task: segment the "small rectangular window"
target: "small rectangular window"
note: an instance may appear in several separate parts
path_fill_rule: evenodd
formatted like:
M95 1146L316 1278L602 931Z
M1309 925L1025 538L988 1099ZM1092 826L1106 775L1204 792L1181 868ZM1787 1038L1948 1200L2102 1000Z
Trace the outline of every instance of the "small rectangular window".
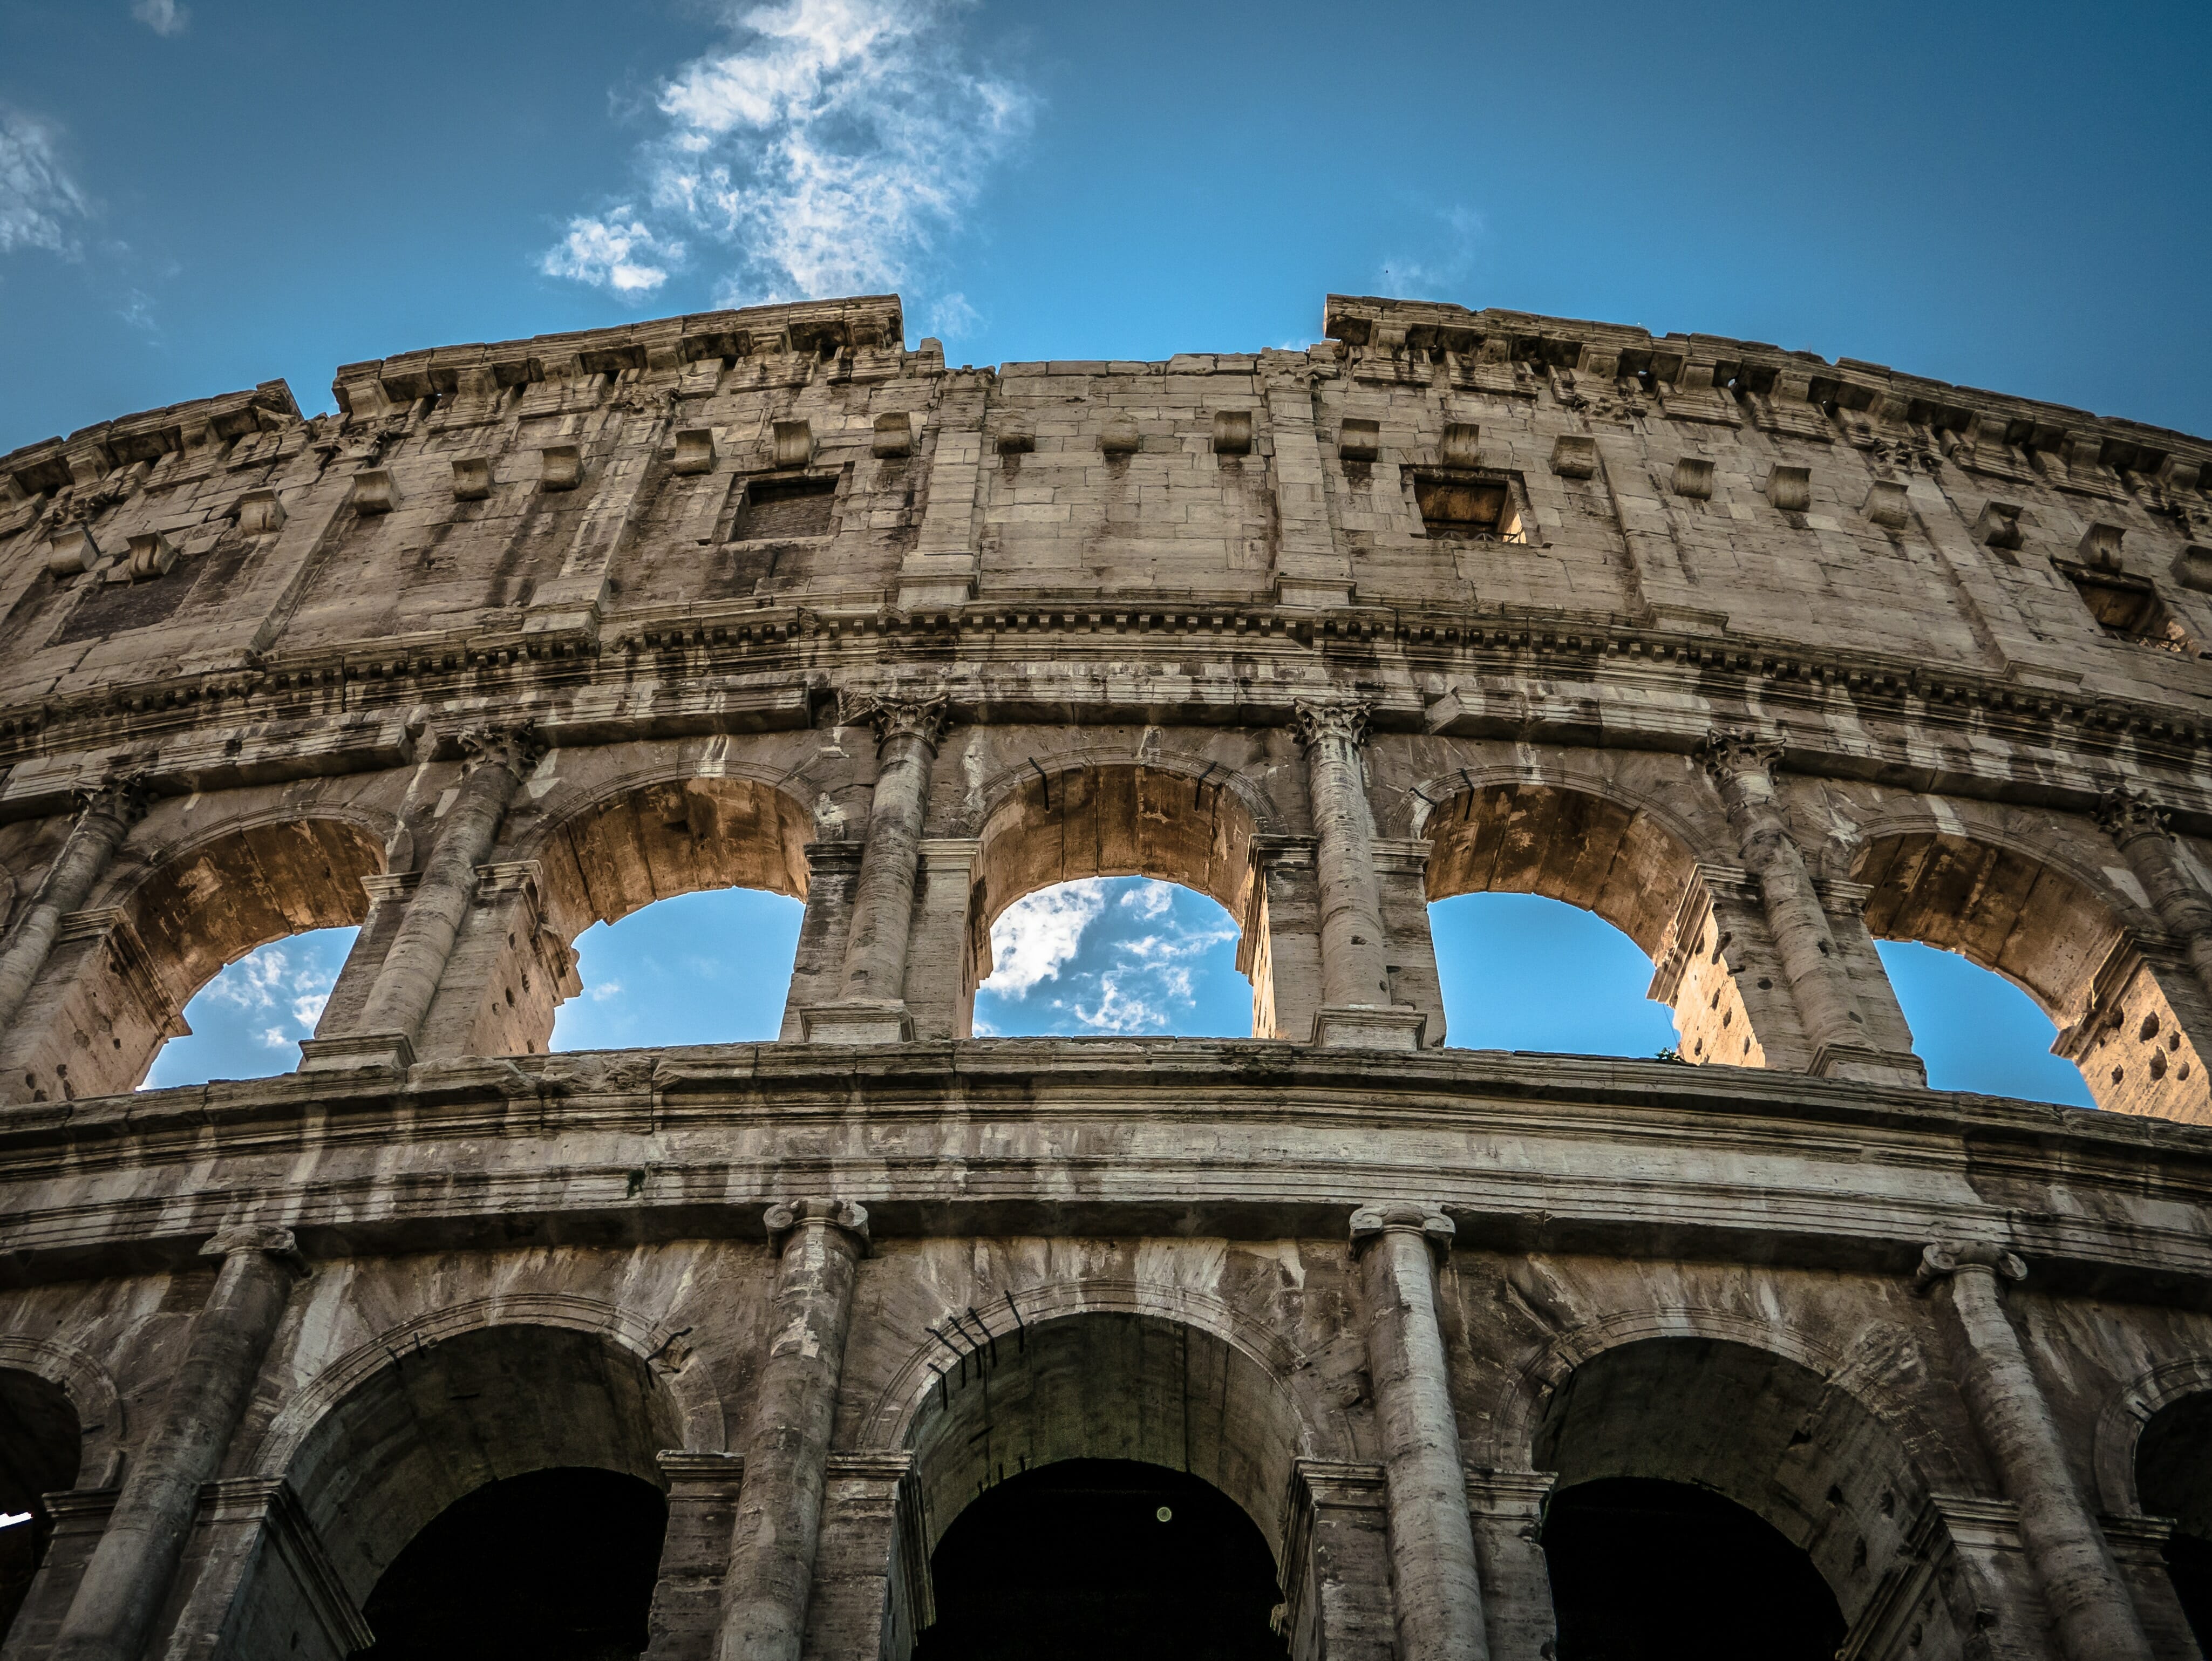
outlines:
M2183 655L2194 655L2196 644L2163 604L2152 584L2142 579L2076 568L2062 568L2100 626L2109 636L2148 645Z
M1427 535L1433 539L1524 543L1522 523L1509 482L1502 478L1470 475L1424 472L1414 475L1414 497Z
M830 535L836 480L833 477L749 481L733 531L732 541L775 540Z

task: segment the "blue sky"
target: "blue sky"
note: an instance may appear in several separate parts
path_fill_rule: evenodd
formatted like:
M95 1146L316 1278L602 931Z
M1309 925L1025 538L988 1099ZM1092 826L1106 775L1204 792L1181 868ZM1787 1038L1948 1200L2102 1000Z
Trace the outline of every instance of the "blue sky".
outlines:
M939 335L954 362L1142 356L1307 342L1329 290L1430 297L1765 340L2190 429L2212 432L2212 218L2202 210L2212 132L2212 7L2188 4L1013 4L1003 0L547 0L520 5L251 0L0 0L0 451L123 413L285 377L307 411L326 410L337 364L437 344L520 336L778 297L896 289L913 337ZM984 1020L1095 1024L1104 1016L1216 1031L1243 998L1207 916L1190 896L1146 918L1121 890L1054 904L1098 908L1057 968L978 1004ZM559 1043L618 1043L694 996L702 1018L755 1020L776 995L704 976L649 995L659 920L649 912L579 942L599 989L563 1014ZM265 1064L323 960L290 942L286 962L222 1007ZM1527 1018L1587 1004L1590 942L1559 946L1568 993ZM1603 1045L1559 1035L1561 1047L1641 1046L1649 1011ZM1990 1015L1959 1005L1958 1029L1990 1030Z

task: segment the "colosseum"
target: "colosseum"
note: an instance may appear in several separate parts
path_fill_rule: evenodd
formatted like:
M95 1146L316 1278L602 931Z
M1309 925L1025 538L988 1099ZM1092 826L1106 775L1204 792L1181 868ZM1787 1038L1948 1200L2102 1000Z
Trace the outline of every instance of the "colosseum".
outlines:
M2179 1661L2212 1626L2212 443L2166 430L1758 344L1420 302L1333 296L1310 350L953 368L887 295L717 313L346 365L331 414L305 419L282 381L112 421L0 459L0 1651L6 1661L988 1660L1149 1652L1196 1661L1632 1661L1646 1657ZM1064 880L1141 874L1211 896L1238 924L1249 1038L977 1039L971 1011L1006 908ZM1451 1048L1426 908L1471 891L1535 892L1596 913L1647 952L1687 1064ZM779 1041L549 1054L582 930L680 894L736 886L804 901ZM2048 1013L2097 1110L1930 1090L1875 942L1924 941L2002 974ZM258 946L341 924L360 932L296 1073L142 1090L196 991Z

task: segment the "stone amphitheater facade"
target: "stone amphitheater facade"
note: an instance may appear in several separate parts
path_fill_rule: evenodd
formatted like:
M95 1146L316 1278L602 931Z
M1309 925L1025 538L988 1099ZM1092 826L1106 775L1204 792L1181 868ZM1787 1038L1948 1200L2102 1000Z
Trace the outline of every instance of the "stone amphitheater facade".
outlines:
M1435 304L1336 297L1310 350L956 368L878 297L705 314L345 366L332 415L303 419L282 382L120 419L0 458L0 1469L8 1661L341 1661L374 1641L364 1609L410 1540L485 1483L581 1467L648 1482L666 1507L643 1640L653 1661L904 1661L940 1614L933 1553L963 1513L1057 1461L1134 1460L1201 1478L1248 1516L1273 1559L1277 1646L1297 1661L1572 1661L1575 1625L1545 1525L1578 1486L1631 1477L1718 1494L1778 1531L1832 1592L1850 1658L2193 1658L2184 1548L2212 1538L2212 444L2172 432L1760 344ZM1191 886L1228 908L1254 997L1248 1040L976 1040L969 1028L999 914L1050 883L1136 873ZM1470 891L1534 891L1595 910L1647 952L1690 1066L1449 1048L1425 907ZM550 1055L580 931L670 896L739 885L805 904L780 1043ZM2018 983L2050 1013L2102 1110L1929 1091L1874 941L1948 946ZM361 932L297 1074L136 1092L198 987L264 942L340 923Z

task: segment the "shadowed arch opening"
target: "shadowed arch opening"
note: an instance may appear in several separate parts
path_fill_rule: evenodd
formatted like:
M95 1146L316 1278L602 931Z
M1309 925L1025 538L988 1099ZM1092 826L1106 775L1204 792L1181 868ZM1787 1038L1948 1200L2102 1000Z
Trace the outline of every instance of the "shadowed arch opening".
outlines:
M1274 975L1267 945L1266 900L1252 880L1252 852L1255 827L1250 808L1226 782L1196 773L1139 763L1079 766L1031 777L1018 785L988 817L979 839L968 907L957 1033L972 1031L975 993L995 969L992 929L1006 910L1032 893L1088 879L1140 877L1177 885L1213 900L1240 934L1234 968L1252 983L1252 1033L1275 1037Z
M101 928L64 934L20 1020L8 1085L20 1098L58 1099L125 1092L143 1081L166 1040L190 1035L183 1010L222 970L263 947L308 932L360 926L370 906L363 879L385 871L385 849L364 825L348 819L309 817L246 825L194 845L161 862L107 909L88 914ZM275 1073L297 1056L280 1046L262 1072ZM231 1076L257 1076L247 1064Z
M1168 1488L1194 1493L1181 1477L1203 1484L1256 1531L1266 1573L1279 1585L1287 1496L1307 1438L1289 1389L1252 1357L1208 1331L1188 1323L1122 1311L1094 1311L1039 1323L997 1337L990 1352L949 1367L931 1387L905 1438L915 1457L912 1502L902 1521L914 1573L894 1611L905 1634L920 1634L965 1603L965 1589L944 1607L937 1603L931 1569L963 1513L1024 1477L1075 1464L1115 1462L1136 1467L1132 1489L1152 1483L1172 1510ZM1054 1582L1067 1597L1115 1599L1115 1589L1097 1580L1098 1566L1075 1556L1059 1563ZM1039 1497L1099 1486L1097 1471L1076 1469L1028 1490ZM945 1561L957 1570L970 1560L958 1547ZM1067 1502L1040 1497L1036 1503L1048 1512ZM984 1523L978 1532L992 1536L1000 1524Z
M300 1441L284 1475L354 1610L374 1608L374 1590L433 1521L486 1487L544 1472L611 1474L623 1482L599 1487L637 1499L636 1483L663 1493L656 1451L684 1445L678 1405L640 1357L592 1332L522 1323L482 1328L401 1352L340 1398ZM358 1625L332 1631L310 1591L294 1583L286 1560L263 1557L237 1593L238 1655L254 1660L341 1661L364 1635ZM665 1510L625 1501L627 1523L579 1573L572 1592L622 1621L641 1620L633 1566L649 1552L656 1558ZM532 1617L520 1601L527 1583L489 1578L477 1577L485 1609L508 1608L519 1627ZM506 1488L464 1512L523 1516L512 1500L538 1488ZM579 1495L599 1482L589 1475L569 1485ZM560 1487L549 1476L538 1489Z
M1582 1653L1667 1656L1737 1652L1710 1642L1727 1628L1726 1599L1741 1596L1742 1552L1771 1555L1775 1586L1796 1585L1788 1604L1796 1649L1775 1648L1774 1654L1832 1654L1845 1629L1872 1654L1911 1626L1955 1631L1939 1584L1899 1600L1892 1567L1911 1556L1930 1502L1902 1436L1847 1392L1796 1361L1748 1345L1699 1337L1661 1337L1630 1342L1583 1360L1554 1390L1532 1439L1534 1467L1558 1473L1554 1501L1574 1520L1558 1539L1546 1533L1562 1637L1561 1661L1569 1661L1568 1634L1584 1634ZM1617 1559L1623 1551L1669 1564L1677 1587L1705 1587L1679 1608L1675 1628L1645 1632L1650 1648L1632 1648L1634 1587Z
M2212 1393L2187 1396L2161 1409L2145 1424L2136 1446L2136 1476L2142 1506L2145 1514L2172 1518L2174 1525L2164 1552L2177 1600L2200 1650L2212 1646Z
M556 1009L578 994L592 994L591 1018L570 1023L617 1043L726 1041L775 1036L774 1024L760 1031L750 1005L712 996L715 969L773 989L779 1016L799 941L796 910L763 902L678 904L648 919L636 914L670 902L744 889L803 904L810 888L807 845L816 832L810 807L761 779L738 776L655 780L622 787L571 811L529 843L535 868L509 905L509 927L486 938L488 962L461 966L450 983L484 987L465 1033L445 1034L475 1055L543 1053L553 1043ZM682 951L697 953L681 984L656 986L653 965L683 970ZM658 1025L672 1012L684 1022L678 1029ZM562 1047L584 1048L596 1040L578 1036Z
M74 1488L79 1474L81 1426L68 1395L58 1384L29 1372L0 1367L0 1640L4 1640L23 1602L51 1538L54 1523L42 1496Z
M1468 895L1533 895L1589 912L1632 940L1651 965L1643 998L1668 1007L1674 1031L1673 1047L1685 1062L1746 1066L1804 1067L1810 1058L1778 967L1766 947L1765 929L1743 914L1747 896L1723 883L1717 888L1678 833L1651 812L1594 792L1522 782L1503 782L1462 792L1437 804L1419 827L1430 847L1425 878L1440 969L1460 951L1458 917L1438 904ZM1546 932L1541 918L1513 945L1522 953L1603 956L1601 942L1577 939L1574 931ZM1644 1011L1627 996L1628 980L1616 973L1612 982L1623 1030L1632 1031ZM1498 1033L1454 1025L1454 1042L1498 1041ZM1646 1056L1665 1044L1638 1045ZM1510 1042L1504 1047L1546 1048Z
M1878 940L1915 941L1955 953L2024 989L2058 1030L2051 1052L2076 1064L2100 1108L2200 1121L2212 1116L2212 1088L2188 1031L2201 1022L2203 995L2185 965L2146 958L2111 904L2068 873L2014 849L1931 830L1875 839L1861 854L1852 876L1870 889L1864 910L1868 929Z

